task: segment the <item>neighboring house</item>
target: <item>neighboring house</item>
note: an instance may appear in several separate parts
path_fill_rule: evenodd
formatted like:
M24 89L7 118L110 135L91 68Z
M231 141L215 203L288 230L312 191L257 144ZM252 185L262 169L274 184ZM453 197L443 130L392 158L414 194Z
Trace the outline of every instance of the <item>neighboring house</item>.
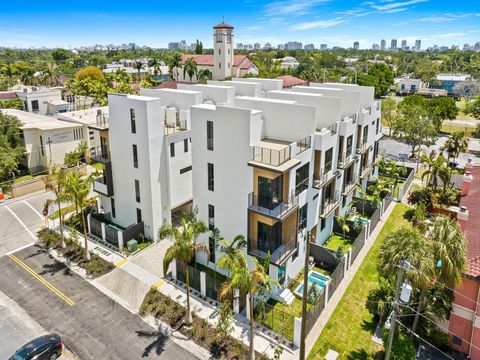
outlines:
M103 107L86 109L57 114L58 119L83 125L84 134L88 134L85 138L89 151L90 156L94 157L102 153L102 148L108 146L109 109L107 105Z
M294 86L306 86L309 84L308 81L303 80L299 78L295 77L291 75L286 75L282 76L279 76L275 78L283 81L283 89L288 89L293 87Z
M456 74L442 73L437 75L436 80L430 84L430 87L436 89L442 89L447 91L449 96L451 96L455 94L454 88L456 84L467 81L471 81L472 79L471 75L467 74Z
M65 154L77 148L80 142L85 141L85 136L82 125L64 121L52 117L14 109L1 110L6 114L16 116L23 124L21 128L22 132L21 136L24 142L24 146L26 150L26 165L31 173L37 173L47 169L52 164L62 165L64 162Z
M10 101L18 99L17 94L15 91L0 91L0 102L3 102Z
M197 70L210 70L213 80L224 80L225 78L251 76L257 76L259 69L247 55L234 55L234 41L233 26L222 22L214 27L214 54L210 55L206 54L198 55L186 54L182 54L181 65L179 69L173 69L173 78L176 78L176 73L178 70L178 81L190 81L188 74L183 74L184 71L183 66L187 59L193 59L197 64ZM196 83L198 79L194 76L191 81Z
M424 84L422 80L405 77L406 78L402 78L398 79L398 92L396 92L400 95L405 95L417 93L419 90L424 88Z
M480 166L466 167L462 187L462 197L460 201L461 208L457 216L458 222L464 234L467 241L467 249L468 267L461 284L455 287L454 292L454 298L450 315L448 327L450 341L452 348L465 354L472 360L476 360L480 359L480 309L479 305L480 297L480 220L480 205L479 201L480 197Z
M69 106L68 102L62 100L61 88L50 88L31 86L33 87L25 87L22 89L16 91L17 97L23 101L25 111L43 115L54 115L61 112L65 112L69 110Z
M300 64L295 58L290 56L287 56L282 59L278 60L282 63L280 63L280 67L283 69L287 69L294 68L298 67Z

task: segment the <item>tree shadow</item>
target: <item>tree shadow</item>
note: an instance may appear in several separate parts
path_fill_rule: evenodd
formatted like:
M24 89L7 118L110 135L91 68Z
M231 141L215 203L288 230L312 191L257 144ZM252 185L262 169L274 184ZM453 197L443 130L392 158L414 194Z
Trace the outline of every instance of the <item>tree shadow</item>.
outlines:
M364 349L359 349L361 350L356 350L349 353L346 357L346 359L351 360L371 360L372 358L370 354Z
M136 331L137 336L152 339L152 342L145 347L142 357L147 357L155 350L156 355L160 355L164 351L166 342L168 338L167 334L168 330L163 328L163 326L159 323L158 330L153 331L141 330Z
M39 255L43 253L45 253L45 249L37 245L33 245L38 249L36 251L26 256L24 259L27 259L32 258Z
M57 260L54 260L54 263L49 264L45 264L42 266L43 270L38 274L40 275L44 275L48 274L51 276L62 271L63 271L63 275L68 276L72 276L72 273L69 267L68 267L63 263Z
M414 214L414 210L413 209L409 209L403 214L403 218L409 221L411 221L411 218L412 220Z

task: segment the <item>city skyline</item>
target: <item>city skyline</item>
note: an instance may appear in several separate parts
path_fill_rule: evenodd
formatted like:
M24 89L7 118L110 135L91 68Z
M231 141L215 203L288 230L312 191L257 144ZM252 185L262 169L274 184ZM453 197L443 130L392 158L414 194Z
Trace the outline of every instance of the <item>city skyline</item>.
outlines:
M462 4L462 12L446 1L420 0L376 0L359 4L353 1L315 0L308 1L296 0L260 2L255 0L243 0L234 6L220 3L206 7L202 4L191 2L184 3L181 11L172 5L148 3L138 5L134 16L123 2L100 4L86 1L81 4L53 3L48 8L41 4L32 4L24 8L9 3L4 5L4 20L0 27L0 44L5 47L59 47L72 48L97 44L113 44L132 43L157 48L167 48L169 42L185 40L190 44L199 38L207 48L212 46L211 25L222 21L222 17L229 23L235 26L235 41L250 44L267 42L273 45L296 41L306 44L314 43L316 48L325 43L330 46L350 47L358 40L361 49L367 49L384 39L406 40L408 44L413 44L417 39L422 41L422 47L458 45L462 47L464 43L473 44L480 40L480 32L475 25L480 18L480 5L472 3ZM57 32L62 27L69 28L67 32ZM381 27L383 36L379 39L378 32ZM23 19L20 25L16 19Z

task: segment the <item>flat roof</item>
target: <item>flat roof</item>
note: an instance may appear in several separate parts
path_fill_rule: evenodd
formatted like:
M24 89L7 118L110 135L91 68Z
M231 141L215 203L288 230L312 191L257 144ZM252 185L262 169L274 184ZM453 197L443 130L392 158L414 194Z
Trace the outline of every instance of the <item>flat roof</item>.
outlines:
M4 114L15 116L21 121L23 125L20 129L36 129L44 131L66 128L78 128L83 125L65 121L63 121L50 116L36 114L20 110L14 109L3 109L1 110Z
M89 108L89 109L73 111L62 113L60 113L57 115L60 120L71 121L88 125L97 123L97 116L98 110L101 110L102 115L108 116L109 112L109 106L102 106L104 107Z
M57 106L62 105L69 105L69 103L63 100L51 100L46 103Z

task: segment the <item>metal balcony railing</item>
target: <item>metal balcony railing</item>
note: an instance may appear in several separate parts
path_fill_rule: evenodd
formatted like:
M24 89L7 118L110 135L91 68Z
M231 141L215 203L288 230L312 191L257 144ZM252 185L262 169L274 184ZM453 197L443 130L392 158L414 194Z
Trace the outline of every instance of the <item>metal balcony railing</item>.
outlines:
M357 153L359 153L363 152L366 148L366 142L361 141L360 143L357 143L356 150Z
M175 124L169 123L171 124L167 124L167 122L164 123L165 133L165 135L170 135L185 131L187 130L187 121L185 120L177 120L176 119Z
M255 146L253 149L253 161L277 167L282 165L287 161L291 159L291 147L287 146L281 150L276 150Z
M102 147L101 146L90 149L91 159L94 161L102 163L110 162L110 154L107 147Z
M344 184L343 185L343 194L347 194L351 192L355 187L358 180L358 176L355 172L352 177L350 179L346 179Z
M340 157L338 161L338 167L340 167L342 168L347 166L352 160L352 155L346 156L344 155Z
M311 137L309 136L306 137L298 141L297 142L297 149L296 153L297 155L307 150L311 147Z
M272 244L262 244L260 245L258 241L253 239L249 239L249 254L265 259L270 251L270 262L277 265L281 264L291 256L297 249L297 242L296 238L293 238L288 241L279 245L276 249Z
M339 191L335 191L334 194L329 194L329 196L324 197L321 203L320 214L320 216L325 216L329 214L339 203L340 199Z
M272 197L258 196L253 192L248 195L248 200L249 208L256 211L267 215L273 217L280 219L286 215L292 210L297 207L299 201L298 197L293 194L285 201L279 200Z
M326 169L319 169L321 170L317 173L314 173L313 176L313 187L318 189L327 182L330 177L329 175L332 175L330 174L331 168L331 164L330 162L330 167L328 171Z

